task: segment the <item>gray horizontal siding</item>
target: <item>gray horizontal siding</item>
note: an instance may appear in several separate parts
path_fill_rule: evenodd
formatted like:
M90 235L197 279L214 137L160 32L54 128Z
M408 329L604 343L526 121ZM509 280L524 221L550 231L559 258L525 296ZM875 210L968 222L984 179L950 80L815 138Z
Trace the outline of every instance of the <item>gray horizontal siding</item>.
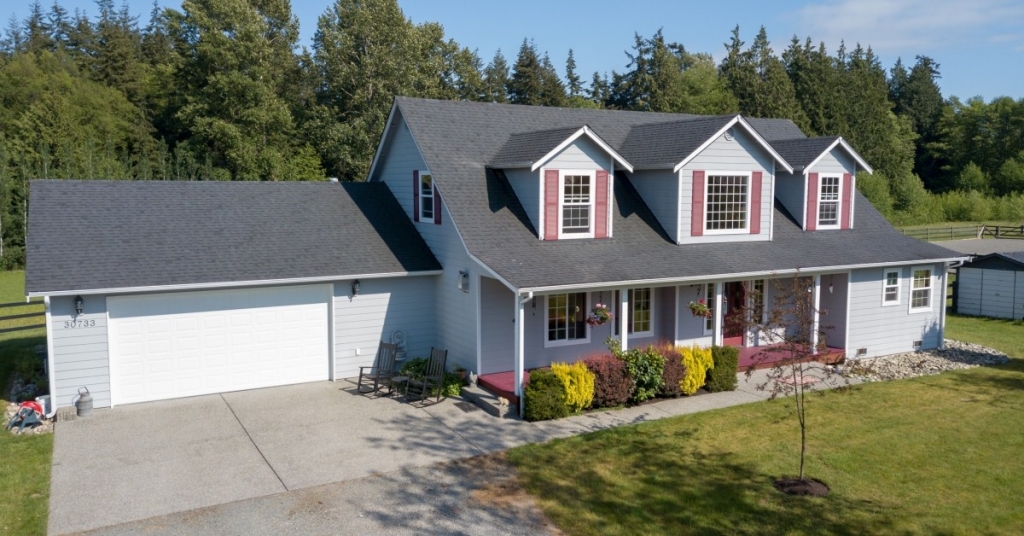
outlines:
M858 348L867 348L867 358L914 350L913 341L922 340L922 349L935 348L940 344L940 307L944 305L942 298L941 279L943 265L932 265L932 291L929 311L909 313L911 277L912 266L901 267L900 304L891 306L882 306L884 268L878 268L855 270L851 273L848 354L855 356Z
M802 173L794 174L790 174L783 171L779 171L776 176L775 193L776 197L801 227L803 227L806 213L805 203L806 187L805 177Z
M106 296L83 296L84 306L83 314L75 317L73 297L51 297L51 315L50 332L52 344L51 348L56 386L53 391L56 407L70 406L80 387L86 387L92 395L95 407L108 407L110 403L110 380ZM73 321L95 323L88 327L70 327Z
M685 285L679 287L678 296L678 302L676 306L676 328L675 341L677 345L687 345L710 346L713 340L711 335L704 335L704 317L694 317L688 306L689 302L696 301L701 298L705 298L705 285Z
M380 340L390 342L394 332L399 330L405 333L407 342L406 351L408 357L425 356L435 343L436 322L433 314L434 302L435 277L410 277L366 280L360 282L360 296L351 297L351 282L340 282L335 285L335 310L334 315L335 343L335 370L336 378L352 377L358 374L358 367L372 365Z
M608 170L611 160L610 156L596 144L582 136L565 148L545 164L543 168L552 169L575 169L590 170L603 169Z
M541 185L539 172L532 172L527 169L507 169L505 174L517 197L524 209L535 230L540 233L540 220L541 206L540 191Z
M679 176L669 170L643 170L635 172L630 178L631 182L669 236L674 241L678 240L679 216Z
M733 127L734 136L732 141L726 140L724 136L719 137L681 169L681 186L679 198L680 232L677 242L681 244L698 243L766 241L770 239L773 208L772 189L774 164L773 159L756 141L741 128ZM760 234L754 235L748 233L738 234L691 236L691 228L693 173L694 169L709 172L762 172L761 213Z
M480 277L481 291L480 301L481 313L481 351L479 373L505 372L514 368L515 334L515 294L494 278ZM529 302L527 306L527 315L533 311Z

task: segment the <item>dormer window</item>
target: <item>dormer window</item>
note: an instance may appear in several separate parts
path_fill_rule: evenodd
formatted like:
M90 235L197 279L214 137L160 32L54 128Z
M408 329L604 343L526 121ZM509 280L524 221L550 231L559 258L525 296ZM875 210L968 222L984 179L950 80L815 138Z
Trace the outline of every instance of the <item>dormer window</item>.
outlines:
M593 206L594 198L592 189L593 183L593 174L588 172L567 171L562 173L561 179L561 223L560 236L565 237L593 237Z
M820 178L818 208L818 228L838 228L839 224L840 208L842 187L841 183L842 177L839 175L822 175Z
M705 230L707 234L724 234L743 233L747 232L748 226L750 179L752 175L742 173L714 174L708 173L706 186L705 209Z

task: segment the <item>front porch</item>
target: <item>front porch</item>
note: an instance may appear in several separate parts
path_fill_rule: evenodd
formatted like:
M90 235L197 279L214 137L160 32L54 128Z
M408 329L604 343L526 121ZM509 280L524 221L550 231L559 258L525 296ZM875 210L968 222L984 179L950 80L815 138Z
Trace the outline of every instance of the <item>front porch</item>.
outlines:
M781 303L775 296L789 296L776 289L772 282L790 278L726 280L643 287L615 287L600 289L569 289L556 293L517 295L495 279L481 276L479 298L480 338L477 368L481 385L515 404L529 370L547 367L554 362L574 362L590 356L608 353L607 340L614 339L625 349L666 342L681 346L734 346L740 348L740 370L771 367L773 362L756 357L765 346L782 340L770 332L770 338L741 326L750 325L749 318L765 317ZM847 339L847 317L849 305L849 273L804 275L800 280L813 300L814 316L811 344L827 343L828 351L815 361L833 362L843 354ZM708 317L694 314L688 304L703 300L711 311ZM598 303L611 312L611 318L601 322L594 322ZM516 370L524 381L517 383Z

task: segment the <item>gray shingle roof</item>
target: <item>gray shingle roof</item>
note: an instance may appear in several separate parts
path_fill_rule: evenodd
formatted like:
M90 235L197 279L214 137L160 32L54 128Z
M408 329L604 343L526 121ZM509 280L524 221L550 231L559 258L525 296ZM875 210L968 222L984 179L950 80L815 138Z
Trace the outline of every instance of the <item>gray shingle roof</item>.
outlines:
M398 98L397 105L417 142L470 252L517 288L610 283L622 281L705 276L829 266L946 259L960 256L943 248L901 235L862 196L857 199L856 230L804 232L783 209L776 207L773 242L703 244L679 246L670 241L623 173L616 174L613 219L614 236L610 239L547 241L538 240L510 186L501 174L485 168L511 134L587 124L614 148L620 148L634 126L678 121L680 116L656 113L568 109ZM755 129L793 137L790 121L750 120Z
M805 168L826 151L838 138L837 136L831 136L827 137L803 138L770 141L771 146L788 162L795 168Z
M764 139L769 141L805 138L806 136L795 123L787 119L773 119L755 118L743 117Z
M507 141L493 158L491 162L498 165L509 164L534 163L547 154L570 136L579 130L583 125L575 127L566 127L549 130L512 134Z
M93 289L252 281L380 273L413 272L441 269L439 264L384 184L180 182L144 181L64 181L42 180L32 182L27 243L26 292L38 293Z
M668 122L637 125L633 127L622 142L620 152L636 169L666 167L671 167L681 162L726 125L734 116L690 118Z

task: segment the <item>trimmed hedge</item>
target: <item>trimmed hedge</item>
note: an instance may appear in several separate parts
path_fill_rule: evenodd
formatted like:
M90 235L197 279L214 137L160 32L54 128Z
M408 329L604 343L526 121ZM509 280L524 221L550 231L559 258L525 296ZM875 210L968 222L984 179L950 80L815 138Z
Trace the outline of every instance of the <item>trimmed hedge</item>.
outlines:
M570 410L565 401L565 388L561 380L550 370L535 370L530 373L529 381L524 388L524 419L528 421L536 421L556 419L565 417L570 414Z
M658 394L661 397L674 398L684 395L681 386L682 381L686 375L686 368L683 362L683 357L679 349L670 343L666 342L660 342L654 348L664 359L664 368L662 374L663 384Z
M595 377L581 361L572 364L558 363L552 363L551 370L562 382L565 389L566 396L565 401L571 412L579 412L591 406L594 396L594 389Z
M587 368L594 376L594 394L592 404L593 408L621 406L630 400L634 383L627 370L625 362L612 355L600 355L587 358L583 361Z
M683 359L683 363L686 369L686 373L681 384L682 392L687 395L692 395L705 384L707 371L713 367L712 353L710 348L704 348L694 345L690 347L684 347L679 349Z
M738 348L729 346L714 346L711 348L714 367L707 372L705 387L709 392L731 391L736 389L738 384L737 380L739 351Z

